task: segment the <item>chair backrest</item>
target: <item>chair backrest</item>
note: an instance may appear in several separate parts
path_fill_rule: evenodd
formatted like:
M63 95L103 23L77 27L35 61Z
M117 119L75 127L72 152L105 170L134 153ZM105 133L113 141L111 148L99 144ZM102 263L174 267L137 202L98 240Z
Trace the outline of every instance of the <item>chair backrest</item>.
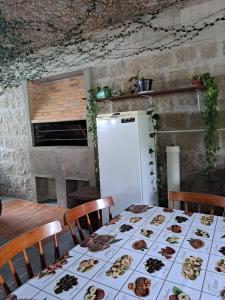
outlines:
M64 216L64 220L65 224L69 226L70 231L75 245L79 242L74 232L73 227L76 223L80 237L81 241L82 239L83 241L84 237L81 226L79 220L80 217L86 216L87 223L89 232L90 234L93 233L93 230L89 214L93 212L97 211L97 217L98 227L102 226L102 215L101 210L105 208L109 208L109 218L111 221L112 217L112 206L114 206L115 205L112 197L110 196L108 197L92 201L86 203L73 208L67 211Z
M223 216L225 216L225 197L217 195L205 194L201 193L183 192L178 192L170 191L168 194L168 200L169 200L173 202L173 209L176 201L180 201L185 203L185 210L188 211L188 203L194 203L198 204L198 212L202 211L201 210L201 204L211 206L211 209L210 214L214 214L214 207L218 207L223 208Z
M7 243L0 248L0 269L3 265L8 264L14 280L18 288L21 284L21 282L17 272L13 264L12 259L15 256L20 253L24 255L23 256L27 272L29 278L32 278L34 275L29 259L26 249L36 244L38 244L39 253L40 257L40 261L42 270L46 268L46 263L43 249L42 240L47 238L53 236L54 241L55 253L55 259L59 258L60 256L56 234L62 231L61 225L59 221L54 221L47 224L37 227L32 230L20 235ZM3 277L0 274L0 286L2 286L6 294L12 293L11 292Z

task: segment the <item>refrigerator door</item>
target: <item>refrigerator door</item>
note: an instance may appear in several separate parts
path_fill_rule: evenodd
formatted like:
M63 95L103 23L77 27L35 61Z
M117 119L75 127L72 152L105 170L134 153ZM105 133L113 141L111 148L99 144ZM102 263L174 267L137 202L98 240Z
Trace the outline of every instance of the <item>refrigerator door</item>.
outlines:
M142 203L141 173L140 166L140 154L138 114L134 113L132 114L122 114L115 117L103 116L97 119L98 142L99 160L101 195L103 197L111 195L115 200L115 208L113 212L114 215L119 213L133 203Z

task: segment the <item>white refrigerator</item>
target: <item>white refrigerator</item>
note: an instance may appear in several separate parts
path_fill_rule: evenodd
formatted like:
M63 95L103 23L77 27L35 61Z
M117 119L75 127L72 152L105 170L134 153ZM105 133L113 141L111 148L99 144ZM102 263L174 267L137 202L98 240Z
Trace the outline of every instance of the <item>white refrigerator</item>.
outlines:
M98 115L97 120L98 151L99 157L99 165L100 181L101 197L113 196L115 203L115 207L113 210L113 215L118 214L131 204L136 203L153 205L157 205L156 167L155 156L150 157L149 148L154 148L154 139L148 135L153 131L153 125L145 111L134 111L132 112L124 112ZM152 164L150 167L149 162L153 160L154 175L150 175Z

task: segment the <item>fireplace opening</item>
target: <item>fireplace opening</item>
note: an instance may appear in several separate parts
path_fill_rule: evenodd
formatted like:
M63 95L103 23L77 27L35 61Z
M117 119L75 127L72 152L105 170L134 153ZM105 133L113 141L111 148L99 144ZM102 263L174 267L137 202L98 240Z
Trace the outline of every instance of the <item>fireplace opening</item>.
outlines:
M66 182L67 200L67 206L68 208L72 208L86 203L100 198L100 192L98 188L96 187L92 187L88 181L76 180L68 180L67 178ZM94 212L89 214L90 219L94 230L97 230L99 224L97 223L98 217L97 212ZM80 225L82 228L88 230L88 226L87 221L85 217L83 217L79 219Z
M86 120L80 120L78 121L66 121L60 122L38 123L33 123L34 141L34 146L88 146L87 133L87 127Z
M37 202L40 203L45 203L50 204L57 205L56 185L55 179L54 178L40 177L35 177L36 181L37 198Z
M79 180L66 179L66 184L67 202L67 207L70 208L74 207L80 204L83 204L84 202L77 201L76 197L74 197L74 193L84 188L89 186L89 181Z

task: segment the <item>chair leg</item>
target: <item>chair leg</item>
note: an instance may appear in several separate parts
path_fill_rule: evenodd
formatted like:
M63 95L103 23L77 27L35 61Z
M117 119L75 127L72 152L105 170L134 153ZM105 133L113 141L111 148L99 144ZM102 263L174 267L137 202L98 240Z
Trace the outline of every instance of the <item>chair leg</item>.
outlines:
M54 244L55 256L55 260L59 259L60 257L60 253L58 245L57 236L55 233L54 238Z
M86 216L88 226L89 234L92 234L93 232L93 230L89 215L88 213Z
M112 209L113 208L109 207L109 220L112 220Z
M34 276L34 274L29 260L26 249L24 249L23 252L23 256L27 272L29 278L35 277Z
M79 220L76 221L78 230L80 237L81 241L84 240L84 237L81 226L80 225Z
M11 260L10 261L9 259L8 264L10 268L11 273L15 282L17 286L18 287L22 285L21 281L13 264Z
M11 292L10 288L9 288L4 279L0 274L0 288L1 286L4 293L6 296L10 294Z
M38 242L39 246L40 260L42 270L46 268L47 266L45 259L42 245L41 241Z
M73 231L73 228L71 224L69 224L69 228L72 239L75 246L78 244L79 244L79 242L76 236Z
M98 221L98 227L99 229L102 225L102 222L101 211L99 210L97 211Z

